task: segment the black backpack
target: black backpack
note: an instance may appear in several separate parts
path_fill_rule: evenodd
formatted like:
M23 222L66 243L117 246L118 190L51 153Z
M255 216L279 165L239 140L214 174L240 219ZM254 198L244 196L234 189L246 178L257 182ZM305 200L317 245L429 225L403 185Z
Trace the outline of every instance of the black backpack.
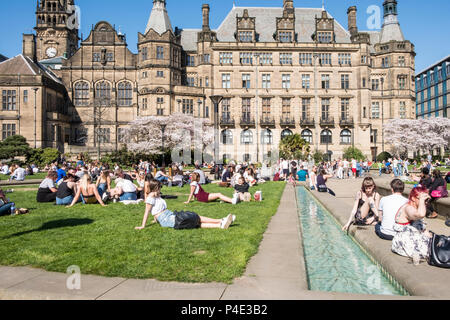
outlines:
M429 265L444 268L450 268L450 238L442 235L438 235L434 234L431 242L430 243L430 248L429 252L430 252L428 261Z
M174 229L179 230L192 229L196 229L200 227L201 223L200 218L196 213L192 212L185 211L177 212L178 211L174 212L175 216L175 224Z

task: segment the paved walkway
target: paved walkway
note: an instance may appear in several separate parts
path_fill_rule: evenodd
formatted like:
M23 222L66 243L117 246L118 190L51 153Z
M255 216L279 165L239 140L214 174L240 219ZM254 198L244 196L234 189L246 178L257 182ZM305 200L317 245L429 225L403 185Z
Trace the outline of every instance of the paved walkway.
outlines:
M67 274L47 272L40 270L29 268L0 267L0 299L65 299L88 300L125 300L129 299L150 300L240 300L252 299L257 300L290 300L313 299L361 300L386 299L415 299L419 297L398 297L316 292L308 291L299 224L294 188L287 186L277 213L273 218L265 234L258 253L251 260L243 277L236 279L232 285L219 283L199 284L189 284L169 282L162 282L154 280L138 280L118 278L106 278L97 276L81 275L81 290L67 290Z

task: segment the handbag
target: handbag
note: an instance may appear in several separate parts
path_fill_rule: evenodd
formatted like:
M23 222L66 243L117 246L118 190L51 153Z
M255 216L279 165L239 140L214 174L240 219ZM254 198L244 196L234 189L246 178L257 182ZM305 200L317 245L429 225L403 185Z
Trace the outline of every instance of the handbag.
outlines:
M433 234L433 237L430 243L429 255L428 262L429 265L438 267L443 268L450 268L450 237L445 237L447 236Z
M440 199L441 198L447 198L448 196L448 191L446 186L440 186L434 191L437 191L441 193Z
M174 229L178 230L195 229L199 228L201 224L201 222L200 218L196 213L192 212L184 211L180 211L182 212L174 212L175 216L175 224Z

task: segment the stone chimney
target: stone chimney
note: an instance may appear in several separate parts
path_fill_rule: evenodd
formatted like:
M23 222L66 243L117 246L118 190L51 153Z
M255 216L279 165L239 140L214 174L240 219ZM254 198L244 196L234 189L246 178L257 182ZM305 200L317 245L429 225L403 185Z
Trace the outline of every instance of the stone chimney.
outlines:
M352 36L356 35L358 33L357 20L357 10L356 6L351 6L353 7L348 8L348 13L347 11L348 17L348 30Z
M202 8L203 24L202 30L205 31L210 31L210 23L209 25L210 17L210 8L208 4L203 4Z
M37 61L36 50L36 38L34 34L23 34L23 55L29 57L32 61L36 62Z

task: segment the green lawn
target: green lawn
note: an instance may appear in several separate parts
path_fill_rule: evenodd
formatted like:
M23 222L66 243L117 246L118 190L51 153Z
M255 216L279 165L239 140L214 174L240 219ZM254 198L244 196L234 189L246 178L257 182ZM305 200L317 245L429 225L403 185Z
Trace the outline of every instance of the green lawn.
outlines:
M162 193L179 195L179 199L167 201L170 210L189 210L210 218L221 218L230 213L237 215L237 221L230 229L198 230L179 231L162 228L157 224L139 232L133 228L141 224L144 211L144 203L137 206L125 206L121 204L111 204L104 208L98 205L85 206L78 205L70 209L49 204L37 204L35 200L36 192L16 192L7 195L19 206L31 209L31 214L23 216L8 216L0 218L0 265L17 266L30 266L56 272L65 272L69 266L76 265L80 267L82 273L114 277L186 282L219 282L230 283L237 277L242 276L250 258L257 253L260 242L272 216L276 213L285 184L281 182L270 182L251 189L252 194L259 190L263 190L264 202L241 203L235 206L228 204L215 203L203 204L195 202L187 206L182 203L187 200L189 185L182 188L164 188ZM231 197L233 190L221 188L215 185L209 185L204 188L208 192L221 192Z
M26 176L25 179L28 180L42 180L46 178L47 174L46 172L44 173L38 173L31 176ZM8 180L10 177L11 176L7 175L0 174L0 181Z

